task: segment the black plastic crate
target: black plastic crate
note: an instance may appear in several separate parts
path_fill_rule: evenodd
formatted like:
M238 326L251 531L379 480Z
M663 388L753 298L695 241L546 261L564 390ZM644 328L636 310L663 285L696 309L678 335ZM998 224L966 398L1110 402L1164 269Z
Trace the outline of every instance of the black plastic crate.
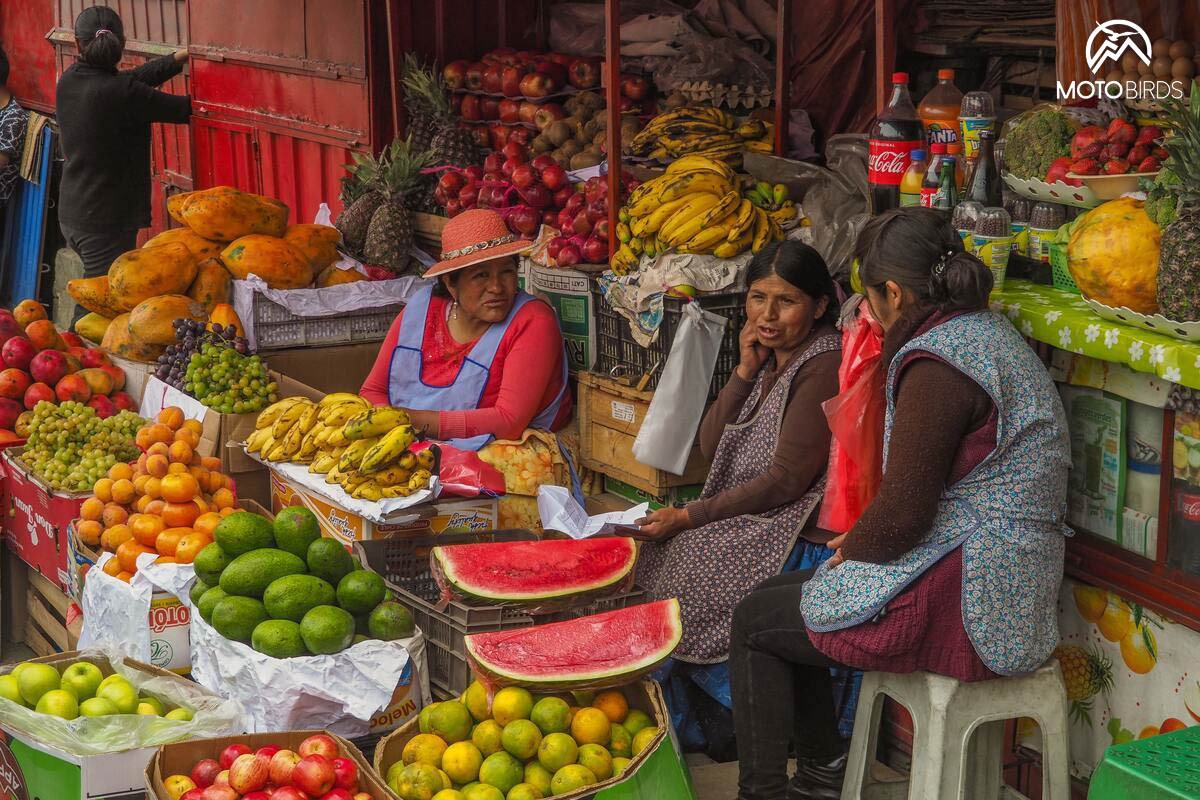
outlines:
M633 338L628 320L610 307L602 292L598 281L593 280L591 286L594 307L596 358L592 372L614 378L628 378L636 383L647 370L655 368L645 388L651 390L657 386L682 316L684 304L695 301L702 309L725 317L727 321L709 389L708 400L715 400L739 363L739 335L746 321L743 291L703 295L690 300L664 296L663 315L657 339L646 349Z

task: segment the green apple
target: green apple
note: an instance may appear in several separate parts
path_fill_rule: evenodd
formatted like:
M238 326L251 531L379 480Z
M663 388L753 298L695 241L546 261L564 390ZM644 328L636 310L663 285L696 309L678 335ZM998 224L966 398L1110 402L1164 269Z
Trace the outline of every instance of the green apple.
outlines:
M10 674L15 678L19 678L20 673L28 666L29 662L21 662L14 667L9 674Z
M119 710L113 702L107 699L99 697L94 697L84 701L80 706L79 710L81 715L87 717L99 717L119 714Z
M165 708L162 702L156 698L151 696L141 696L139 699L139 705L145 704L154 709L154 714L161 716L165 713Z
M25 702L20 693L18 682L14 676L10 674L8 675L0 676L0 697L10 700L20 705L24 706Z
M136 709L136 714L143 716L161 716L158 710L151 704L144 702L139 702Z
M121 675L117 674L113 674L103 679L99 685L96 692L97 697L99 694L100 690L115 683L129 684L127 679Z
M93 663L81 661L66 668L62 674L62 688L72 690L79 701L83 701L95 696L104 677L100 669Z
M165 718L178 721L190 721L193 719L193 715L188 709L180 707L181 708L176 708L165 714Z
M100 688L97 696L107 699L114 703L121 714L135 714L139 703L138 691L128 682L114 682L108 686Z
M30 663L24 666L17 679L20 693L30 707L35 707L43 695L50 691L59 690L61 685L60 676L56 668L48 664Z
M38 713L56 716L68 720L76 719L79 714L79 706L75 695L69 691L59 689L49 691L43 694L37 704L36 709Z

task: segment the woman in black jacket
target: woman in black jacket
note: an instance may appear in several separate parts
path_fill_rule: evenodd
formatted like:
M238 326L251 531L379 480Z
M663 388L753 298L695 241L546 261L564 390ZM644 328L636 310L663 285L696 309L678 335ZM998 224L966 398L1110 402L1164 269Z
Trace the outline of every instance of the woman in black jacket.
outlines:
M74 27L80 59L63 73L57 86L56 109L65 160L59 198L59 222L67 243L83 260L85 278L103 275L117 256L135 247L138 229L150 226L150 150L152 122L185 124L191 116L191 98L159 92L155 88L180 73L187 58L186 50L152 60L131 71L117 71L125 45L123 24L116 12L105 6L91 6L79 14ZM86 312L76 307L76 320Z

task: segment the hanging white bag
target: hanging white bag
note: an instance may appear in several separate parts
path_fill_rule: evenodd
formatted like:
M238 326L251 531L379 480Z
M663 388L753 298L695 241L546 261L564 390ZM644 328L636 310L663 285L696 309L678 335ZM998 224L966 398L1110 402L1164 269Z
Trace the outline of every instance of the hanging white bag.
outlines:
M633 454L639 462L678 475L683 475L707 402L709 387L728 319L704 310L693 302L683 306L681 320L659 383L633 446Z

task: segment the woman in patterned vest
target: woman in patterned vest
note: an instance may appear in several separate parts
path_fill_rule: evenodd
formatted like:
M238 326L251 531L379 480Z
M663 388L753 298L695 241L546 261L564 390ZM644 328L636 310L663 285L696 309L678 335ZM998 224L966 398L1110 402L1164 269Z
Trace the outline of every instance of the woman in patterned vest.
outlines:
M764 584L740 604L734 616L730 660L740 763L739 800L838 798L845 764L830 694L830 665L894 672L929 671L969 681L1030 672L1043 664L1058 641L1055 608L1062 576L1069 442L1061 400L1042 362L1006 319L987 310L992 274L976 257L967 253L943 211L908 206L882 214L865 225L856 247L867 303L886 331L883 352L887 368L883 479L877 497L850 532L830 543L839 553L815 571L783 575ZM799 760L790 786L786 773L790 739Z

